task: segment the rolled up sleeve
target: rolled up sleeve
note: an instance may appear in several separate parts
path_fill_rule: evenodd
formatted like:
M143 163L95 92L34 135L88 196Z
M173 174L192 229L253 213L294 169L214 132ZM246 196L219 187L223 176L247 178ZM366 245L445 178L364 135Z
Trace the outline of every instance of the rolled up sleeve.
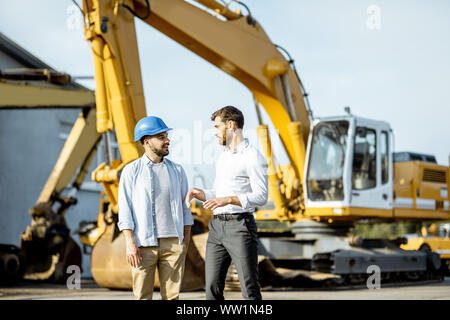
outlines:
M190 208L188 208L183 200L185 199L189 189L187 177L185 172L183 168L181 168L181 174L182 178L181 181L182 197L183 215L184 226L194 225L194 222Z
M268 199L268 180L267 171L268 167L267 162L261 154L257 153L251 156L247 164L247 173L249 177L250 186L252 191L247 193L237 195L241 203L241 208L246 209L252 207L265 205Z
M125 167L122 172L119 183L118 200L118 227L120 231L127 229L134 230L135 226L133 215L133 210L131 193L132 183L132 177L130 173L129 167Z

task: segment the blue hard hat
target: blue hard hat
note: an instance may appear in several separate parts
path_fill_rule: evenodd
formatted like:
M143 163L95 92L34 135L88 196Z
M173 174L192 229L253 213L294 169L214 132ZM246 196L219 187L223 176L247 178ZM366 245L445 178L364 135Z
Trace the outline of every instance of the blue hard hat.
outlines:
M161 118L154 116L148 116L139 120L135 127L134 132L134 141L136 142L140 140L144 136L149 135L153 135L171 130L173 129L168 127Z

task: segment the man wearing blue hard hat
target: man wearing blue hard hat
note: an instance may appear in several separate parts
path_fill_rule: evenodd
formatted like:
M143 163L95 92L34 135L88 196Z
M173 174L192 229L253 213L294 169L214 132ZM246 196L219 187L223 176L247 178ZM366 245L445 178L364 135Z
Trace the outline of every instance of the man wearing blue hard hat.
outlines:
M168 133L169 129L161 118L149 116L142 119L136 124L134 132L134 141L142 144L146 153L140 158L126 165L121 174L119 187L118 212L119 217L118 226L124 233L126 241L126 252L127 262L132 266L133 291L137 299L152 299L156 269L158 269L160 288L162 299L178 299L184 270L185 260L190 238L190 230L193 220L190 209L185 205L184 200L188 191L188 183L184 169L179 165L165 158L169 153L169 143Z

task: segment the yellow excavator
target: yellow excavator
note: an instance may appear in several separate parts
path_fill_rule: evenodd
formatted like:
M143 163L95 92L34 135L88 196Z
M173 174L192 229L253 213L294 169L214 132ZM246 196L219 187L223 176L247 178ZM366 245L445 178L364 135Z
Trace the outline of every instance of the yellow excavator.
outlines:
M392 130L387 122L358 117L348 112L342 116L314 119L309 107L308 99L292 59L287 51L273 43L242 1L191 0L84 0L81 10L84 18L84 32L93 54L94 63L96 107L83 109L71 132L35 207L31 209L32 223L22 235L21 244L28 262L26 275L38 274L50 276L77 260L80 250L64 230L64 212L76 202L74 198L62 196L62 190L69 184L79 189L101 138L105 143L106 161L92 172L92 179L103 185L96 222L82 223L78 231L82 244L91 248L91 272L98 285L110 288L131 288L131 271L126 263L124 240L116 225L118 208L117 203L120 174L123 167L143 154L143 148L133 141L133 130L137 121L146 115L134 19L140 19L241 82L253 95L259 123L257 130L264 154L268 162L269 202L255 212L260 238L260 255L276 267L296 268L317 274L329 274L335 285L363 283L369 266L378 265L385 281L440 279L442 266L439 254L417 250L402 250L398 241L347 238L348 233L356 221L390 221L403 220L426 221L449 220L449 167L411 158L394 159ZM194 203L192 210L197 232L189 248L183 289L199 289L203 287L205 234L211 213ZM267 126L262 120L260 107L264 108L277 131L289 161L288 165L277 165L272 150ZM116 136L121 159L113 159L108 151L112 134Z

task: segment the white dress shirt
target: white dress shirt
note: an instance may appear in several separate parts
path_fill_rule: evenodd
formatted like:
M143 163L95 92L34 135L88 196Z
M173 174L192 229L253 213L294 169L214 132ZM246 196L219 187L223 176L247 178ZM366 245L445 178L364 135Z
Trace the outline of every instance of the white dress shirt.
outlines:
M267 171L268 167L267 162L260 152L254 147L249 144L248 139L246 139L235 148L231 150L227 149L219 155L216 165L216 176L213 189L204 190L206 200L217 197L234 196L238 197L242 206L232 205L227 205L213 210L214 214L249 212L254 212L256 206L262 206L267 202L268 196L268 182Z

